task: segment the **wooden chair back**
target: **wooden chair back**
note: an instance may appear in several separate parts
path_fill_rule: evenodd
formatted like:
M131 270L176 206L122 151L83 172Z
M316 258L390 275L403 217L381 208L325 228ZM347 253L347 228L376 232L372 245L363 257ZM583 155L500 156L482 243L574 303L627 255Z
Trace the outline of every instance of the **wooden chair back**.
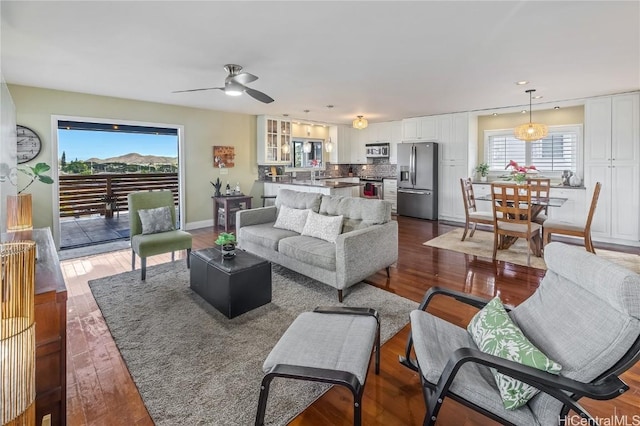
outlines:
M602 183L600 182L596 182L593 194L589 212L587 218L585 226L585 234L590 234L590 230L593 218L599 197L600 191L601 191Z
M465 212L465 214L468 218L470 212L476 212L477 210L476 202L473 189L472 182L471 178L460 178L460 181L463 197Z
M527 178L526 182L531 188L531 197L541 199L548 199L550 195L550 186L551 178ZM545 207L544 211L545 215L548 211L548 207Z
M531 189L530 185L503 184L492 184L491 187L494 216L494 220L497 231L499 222L527 225L530 230L531 222Z

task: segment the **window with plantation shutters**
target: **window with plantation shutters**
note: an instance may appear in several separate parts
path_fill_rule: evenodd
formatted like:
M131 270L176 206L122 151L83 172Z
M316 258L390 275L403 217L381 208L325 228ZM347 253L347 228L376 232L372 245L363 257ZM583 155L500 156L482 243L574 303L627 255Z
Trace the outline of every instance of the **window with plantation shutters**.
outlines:
M580 175L582 171L579 162L582 139L582 126L550 126L548 135L543 139L531 142L527 142L514 138L512 130L485 131L485 160L489 165L491 171L498 172L503 172L508 164L512 160L523 166L534 165L538 171L548 176L559 176L565 170L569 170Z

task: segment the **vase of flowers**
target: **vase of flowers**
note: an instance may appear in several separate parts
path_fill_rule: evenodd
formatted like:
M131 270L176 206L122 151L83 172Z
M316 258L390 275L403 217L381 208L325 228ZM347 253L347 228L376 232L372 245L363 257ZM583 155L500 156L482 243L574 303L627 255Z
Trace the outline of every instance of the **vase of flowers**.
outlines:
M221 250L223 259L233 259L236 254L235 250L236 246L236 240L235 236L231 233L226 233L224 232L219 234L218 238L216 239L215 244L221 245Z

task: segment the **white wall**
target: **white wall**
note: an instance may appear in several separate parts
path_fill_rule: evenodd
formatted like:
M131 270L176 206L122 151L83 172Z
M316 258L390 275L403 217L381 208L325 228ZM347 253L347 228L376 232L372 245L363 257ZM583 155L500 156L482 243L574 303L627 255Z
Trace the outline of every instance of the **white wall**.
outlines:
M16 161L16 113L14 104L4 79L0 73L0 232L6 232L6 199L8 195L15 195L17 191L16 187L11 183L8 174L15 173Z

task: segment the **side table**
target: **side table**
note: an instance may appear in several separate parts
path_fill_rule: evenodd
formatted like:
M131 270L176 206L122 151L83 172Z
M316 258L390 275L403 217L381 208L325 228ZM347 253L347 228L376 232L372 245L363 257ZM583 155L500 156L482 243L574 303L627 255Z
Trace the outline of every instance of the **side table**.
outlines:
M218 210L221 205L224 210L224 231L228 233L231 223L231 217L230 213L233 208L240 208L240 204L245 203L247 209L251 209L251 203L252 197L243 195L233 195L229 196L224 196L212 197L213 201L213 208L214 230L217 230L219 225L218 220Z
M247 252L236 249L236 256L230 260L224 260L220 251L215 247L191 252L190 285L191 289L228 318L232 318L271 302L272 294L271 264L266 260Z

